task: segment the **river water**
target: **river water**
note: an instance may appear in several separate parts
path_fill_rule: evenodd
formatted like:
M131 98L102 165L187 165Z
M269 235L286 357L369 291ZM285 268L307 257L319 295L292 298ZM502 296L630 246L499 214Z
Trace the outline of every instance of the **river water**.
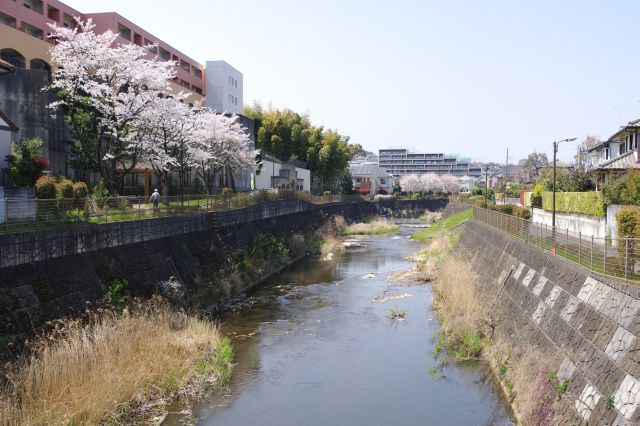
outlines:
M488 425L514 425L507 405L498 392L485 364L479 362L443 363L433 358L434 338L438 333L438 322L432 307L432 297L429 285L398 285L387 281L388 273L412 267L402 258L419 250L419 245L408 239L408 230L403 230L399 235L361 238L366 247L352 248L328 261L315 257L305 259L254 292L248 300L252 305L221 316L221 331L232 339L236 353L236 366L229 391L222 395L218 393L194 406L192 421L204 425ZM389 318L390 308L407 311L405 321L395 321ZM406 296L382 303L374 302L375 297L385 294ZM166 424L180 424L184 419L175 414L167 417Z

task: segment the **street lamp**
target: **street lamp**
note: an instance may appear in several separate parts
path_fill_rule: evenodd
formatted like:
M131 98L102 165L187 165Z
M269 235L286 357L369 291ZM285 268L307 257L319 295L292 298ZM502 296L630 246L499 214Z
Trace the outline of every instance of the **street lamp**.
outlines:
M569 142L573 141L577 139L576 137L571 137L565 139L553 142L553 181L552 204L552 228L554 231L556 224L556 160L558 149L558 144L564 142Z

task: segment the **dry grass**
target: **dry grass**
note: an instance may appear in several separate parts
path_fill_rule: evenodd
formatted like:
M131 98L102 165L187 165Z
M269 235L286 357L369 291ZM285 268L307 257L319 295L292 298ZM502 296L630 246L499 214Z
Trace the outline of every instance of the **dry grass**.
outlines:
M343 235L379 235L397 232L400 228L392 222L379 218L367 223L357 223L349 226L340 233Z
M71 324L62 337L44 344L35 354L14 368L9 376L13 385L4 391L0 400L0 424L40 425L45 424L95 424L107 421L119 423L145 402L172 395L199 376L199 372L211 372L208 365L221 365L214 373L228 376L227 370L231 368L231 360L216 359L218 347L229 346L226 351L232 350L226 339L221 337L217 328L213 323L174 311L163 304L141 306L135 313L105 314L87 324Z
M438 278L432 281L432 286L435 298L434 304L441 317L441 332L445 337L447 346L457 359L478 358L481 354L484 344L484 337L481 332L480 321L483 316L483 299L478 290L478 278L469 263L452 254L444 256L438 269Z
M420 221L427 224L432 224L436 222L441 218L442 214L442 212L437 212L425 211L425 213L421 216L419 218Z

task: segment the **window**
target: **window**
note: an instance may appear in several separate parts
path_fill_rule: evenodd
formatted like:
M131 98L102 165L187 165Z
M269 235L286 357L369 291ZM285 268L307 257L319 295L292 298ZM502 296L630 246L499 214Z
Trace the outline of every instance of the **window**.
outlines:
M153 42L145 38L144 41L144 45L147 49L148 51L152 53L157 54L157 50L158 52L157 46L155 46Z
M44 33L41 29L27 23L23 21L22 24L23 31L30 35L36 38L43 39Z
M619 144L619 155L621 155L625 153L626 151L627 142L622 142L624 143Z
M170 54L168 51L160 47L159 50L159 52L160 58L167 61L170 60L171 55Z
M608 160L609 158L609 148L604 148L602 152L602 159L604 160Z
M123 25L119 24L118 25L118 34L122 37L129 41L131 41L131 30Z
M16 28L16 19L8 15L6 15L0 12L0 22L13 28Z
M386 185L386 179L382 178L380 180L380 184L382 185Z
M192 71L195 76L200 79L202 78L202 71L199 69L195 67L192 67Z
M36 12L40 14L43 14L43 4L42 0L23 0L23 6Z

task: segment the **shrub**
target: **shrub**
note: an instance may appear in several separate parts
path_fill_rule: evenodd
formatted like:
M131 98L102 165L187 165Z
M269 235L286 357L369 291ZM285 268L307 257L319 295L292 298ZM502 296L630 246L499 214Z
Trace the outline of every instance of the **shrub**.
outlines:
M523 193L523 202L524 206L530 207L532 206L533 196L533 192L527 191Z
M14 184L24 186L29 186L33 185L37 177L43 171L39 167L45 163L38 161L35 162L31 159L38 158L42 150L43 141L39 138L32 138L30 139L23 139L16 144L11 146L11 154L5 157L10 166L10 173ZM48 161L46 165L48 166Z
M395 198L395 196L391 195L378 194L374 196L374 201L391 200Z
M618 237L623 238L635 238L640 237L640 209L628 206L622 208L616 213L616 217Z
M533 190L533 197L541 197L544 190L544 185L541 183L537 183L539 184L536 184Z
M640 208L628 206L619 210L616 215L618 238L636 238L640 237ZM626 263L625 267L625 274L634 274L635 264L638 254L635 240L620 240L616 247L618 254L618 263Z
M63 177L58 181L57 186L57 193L58 197L67 199L74 198L75 193L74 192L74 183L68 179Z
M476 207L483 208L487 208L487 204L485 199L483 198L481 199L476 199L474 202L474 206Z
M514 206L514 207L512 212L513 216L525 219L527 219L527 220L531 218L531 213L529 209L525 207L518 206Z
M626 174L613 182L603 187L603 190L605 201L609 204L640 205L640 170L629 170Z
M45 175L38 179L35 185L35 191L37 199L55 199L57 194L57 190L56 181L55 177L50 175Z
M235 191L231 188L230 188L224 187L221 192L223 195L227 195L234 194Z
M73 184L74 194L75 198L79 198L80 199L85 198L88 194L88 188L85 182L77 182Z
M561 192L556 194L556 212L574 213L604 217L606 211L602 192ZM542 205L545 210L553 210L552 202L553 192L543 192L542 199Z
M330 196L332 194L331 191L324 191L323 194L325 196Z

